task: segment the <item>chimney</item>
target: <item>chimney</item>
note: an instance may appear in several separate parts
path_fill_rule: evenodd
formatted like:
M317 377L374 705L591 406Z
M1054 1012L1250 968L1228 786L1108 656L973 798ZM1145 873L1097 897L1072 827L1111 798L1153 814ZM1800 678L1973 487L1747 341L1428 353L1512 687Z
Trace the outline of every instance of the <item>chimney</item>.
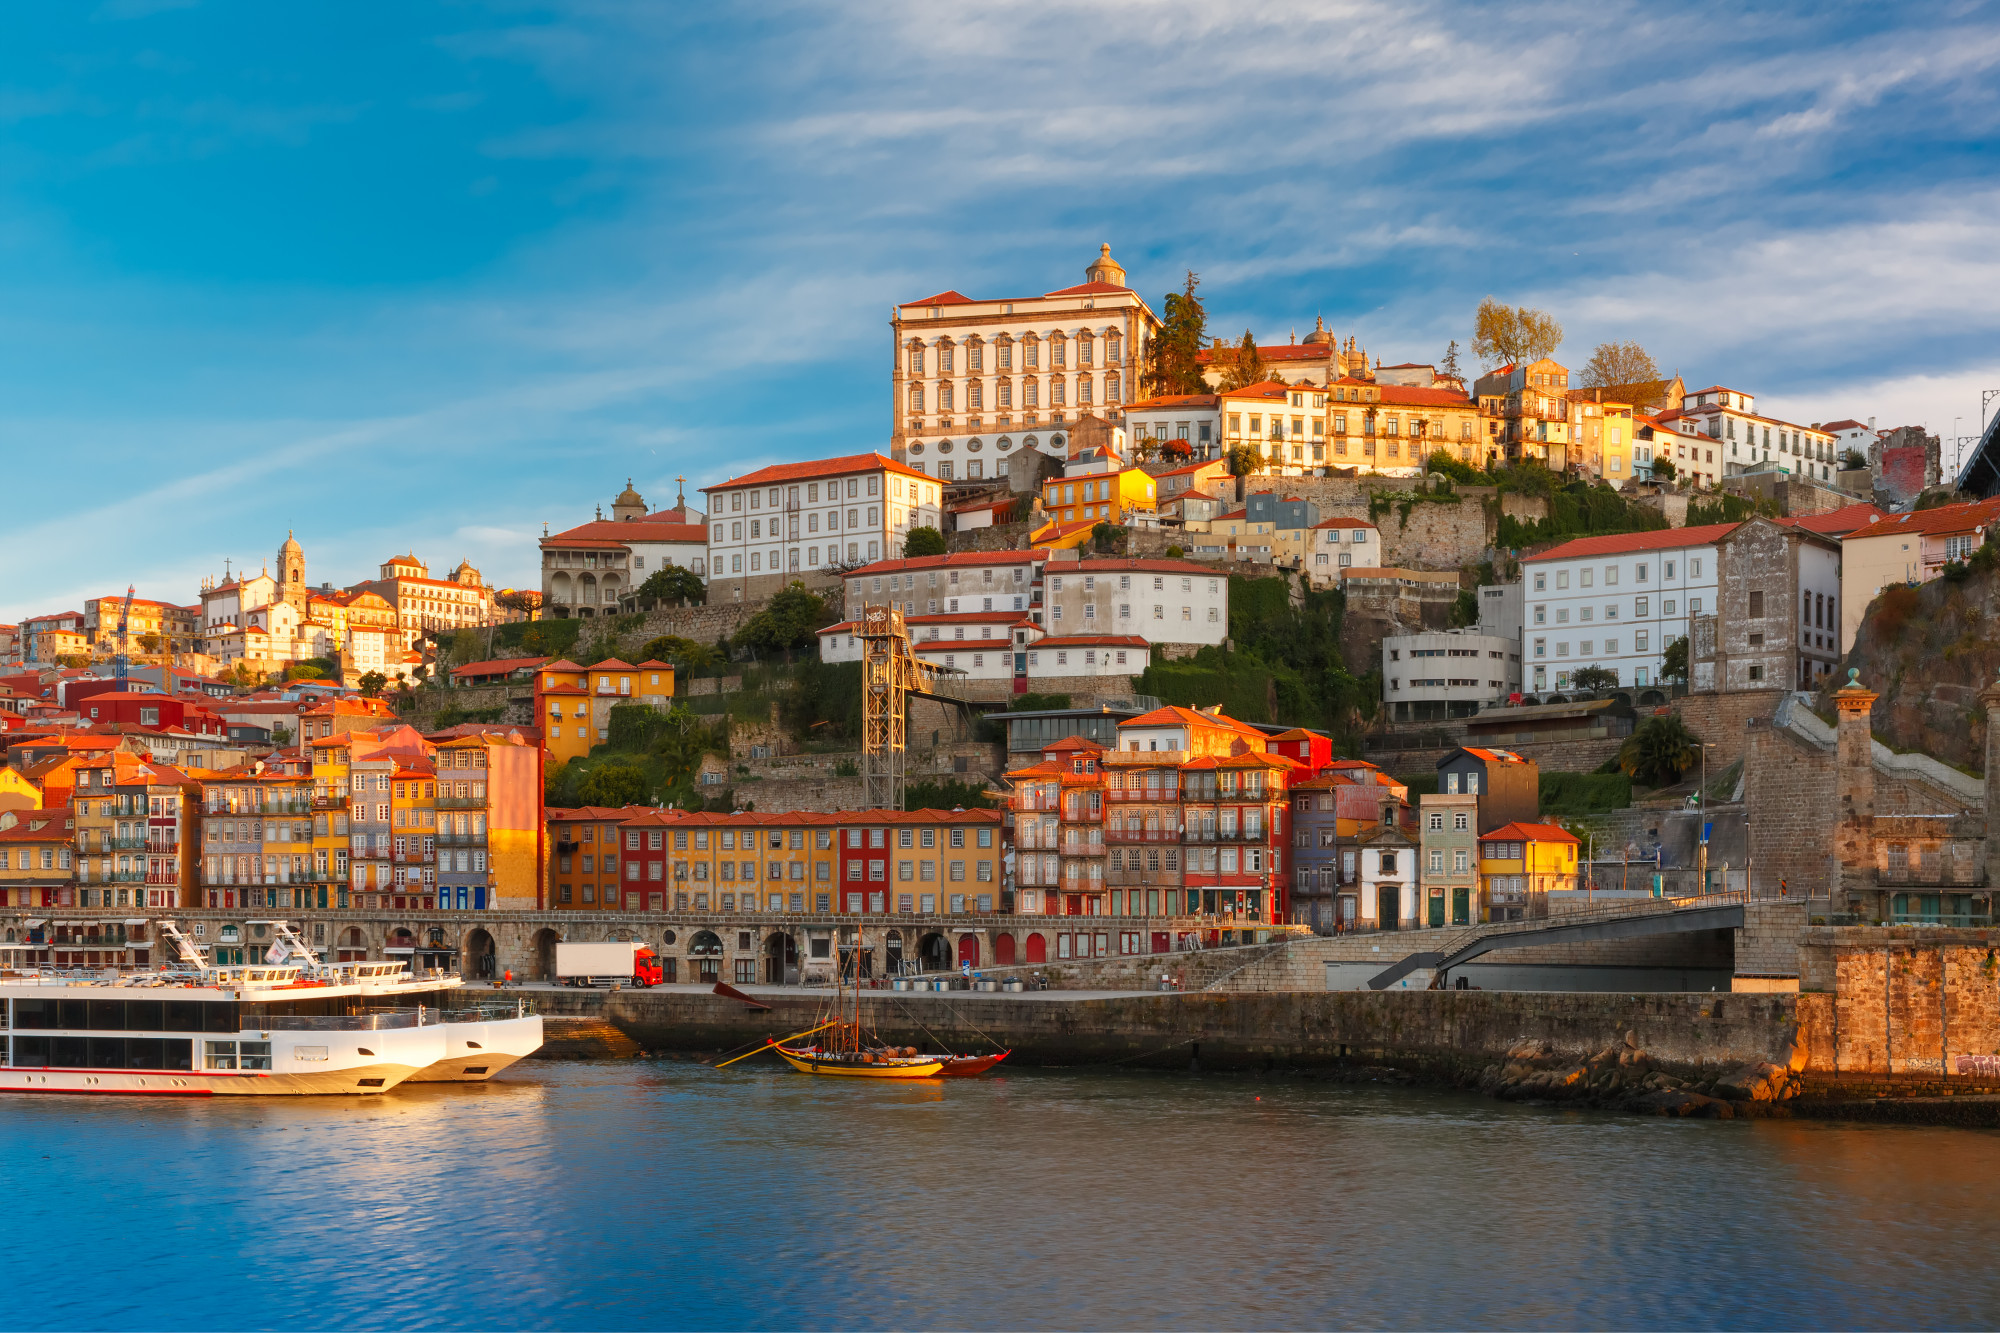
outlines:
M1848 684L1833 695L1838 714L1836 763L1838 800L1835 852L1839 865L1838 884L1829 884L1830 897L1843 900L1835 910L1863 910L1864 896L1876 890L1873 841L1874 783L1870 713L1878 695L1859 684L1859 669L1850 668Z

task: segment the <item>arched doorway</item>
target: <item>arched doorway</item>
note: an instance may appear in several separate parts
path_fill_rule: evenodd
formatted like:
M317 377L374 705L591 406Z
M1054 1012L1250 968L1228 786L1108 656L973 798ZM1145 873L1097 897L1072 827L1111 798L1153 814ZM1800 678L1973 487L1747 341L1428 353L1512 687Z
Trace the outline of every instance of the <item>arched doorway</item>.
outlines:
M1398 886L1380 883L1377 887L1378 917L1378 928L1384 930L1397 930L1400 917L1400 894Z
M885 933L885 974L892 977L902 975L904 942L902 932L898 929L892 929Z
M980 948L978 936L968 933L960 936L958 942L958 962L961 967L969 966L975 968L980 966Z
M999 966L1012 965L1016 960L1016 950L1014 938L1009 933L999 933L994 940L994 965Z
M561 938L559 932L549 928L544 928L536 932L531 942L531 947L536 978L551 983L555 978L555 945Z
M789 933L779 932L771 935L765 942L765 983L775 985L795 985L798 981L798 953L796 938Z
M926 972L951 970L953 966L951 942L941 933L926 934L919 942L918 952L921 969Z
M495 941L488 931L482 927L476 927L467 933L463 947L464 974L475 979L490 980L497 975Z
M349 962L366 961L368 956L366 939L361 929L357 927L349 927L337 936L336 955L336 962Z
M701 984L712 984L720 979L720 967L723 951L722 940L713 930L702 930L695 933L689 940L687 951L692 963L690 979Z
M383 950L385 957L390 961L401 962L415 968L416 937L412 931L406 928L399 927L389 931Z
M1046 963L1047 947L1046 937L1039 933L1029 933L1025 940L1025 962L1032 965Z

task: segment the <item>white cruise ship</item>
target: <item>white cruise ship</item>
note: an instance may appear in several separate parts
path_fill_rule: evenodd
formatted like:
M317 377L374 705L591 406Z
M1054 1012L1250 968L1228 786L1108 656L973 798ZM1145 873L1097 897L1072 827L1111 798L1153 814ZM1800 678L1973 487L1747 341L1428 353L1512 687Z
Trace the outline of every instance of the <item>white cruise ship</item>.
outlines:
M99 976L43 973L0 978L6 1045L0 1092L166 1095L367 1095L385 1092L404 1082L462 1082L487 1080L542 1045L542 1020L519 999L480 1006L443 1008L439 1000L462 984L457 974L415 975L401 962L322 963L285 922L270 922L278 942L266 963L213 967L172 923L162 923L161 934L179 950L179 962L152 972Z

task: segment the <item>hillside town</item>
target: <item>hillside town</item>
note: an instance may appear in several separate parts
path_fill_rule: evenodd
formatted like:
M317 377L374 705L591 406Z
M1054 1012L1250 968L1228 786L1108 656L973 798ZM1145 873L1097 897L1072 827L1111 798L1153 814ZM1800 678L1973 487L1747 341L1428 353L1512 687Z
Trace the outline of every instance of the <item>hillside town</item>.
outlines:
M495 589L465 560L440 579L411 551L350 586L310 582L300 541L164 599L126 589L0 627L0 967L144 967L162 956L145 914L180 913L219 962L266 944L260 917L297 917L330 956L543 977L565 932L660 941L669 979L787 984L823 980L847 957L868 976L1186 952L1296 931L1331 937L1539 920L1597 901L1727 893L1800 897L1849 920L1991 920L1977 841L1946 826L1986 802L1954 760L1869 753L1867 656L1926 587L1992 568L1992 430L1961 474L1947 476L1938 438L1834 402L1809 423L1759 413L1758 391L1662 374L1635 344L1609 345L1572 367L1542 312L1482 307L1470 356L1386 364L1353 332L1211 338L1192 276L1155 311L1103 245L1077 285L997 299L943 291L892 309L886 446L752 467L654 508L628 478L606 507L538 540L539 588ZM1782 767L1871 791L1865 830L1821 810L1804 827L1770 795ZM902 674L890 713L870 712L884 670ZM852 930L878 918L884 927L858 956Z

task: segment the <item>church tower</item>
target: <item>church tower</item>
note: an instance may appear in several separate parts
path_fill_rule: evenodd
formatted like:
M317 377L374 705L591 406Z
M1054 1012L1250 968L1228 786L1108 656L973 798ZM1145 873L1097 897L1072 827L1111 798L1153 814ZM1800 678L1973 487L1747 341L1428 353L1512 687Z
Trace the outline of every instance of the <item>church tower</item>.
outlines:
M1097 261L1086 268L1086 283L1102 283L1123 288L1126 284L1126 271L1111 257L1109 243L1102 243L1100 249L1100 254Z
M277 559L277 594L279 599L289 604L303 615L306 609L307 589L306 584L305 561L302 548L289 530L288 537L279 549Z
M633 521L645 518L648 510L642 496L633 487L628 476L627 487L613 500L613 521Z

